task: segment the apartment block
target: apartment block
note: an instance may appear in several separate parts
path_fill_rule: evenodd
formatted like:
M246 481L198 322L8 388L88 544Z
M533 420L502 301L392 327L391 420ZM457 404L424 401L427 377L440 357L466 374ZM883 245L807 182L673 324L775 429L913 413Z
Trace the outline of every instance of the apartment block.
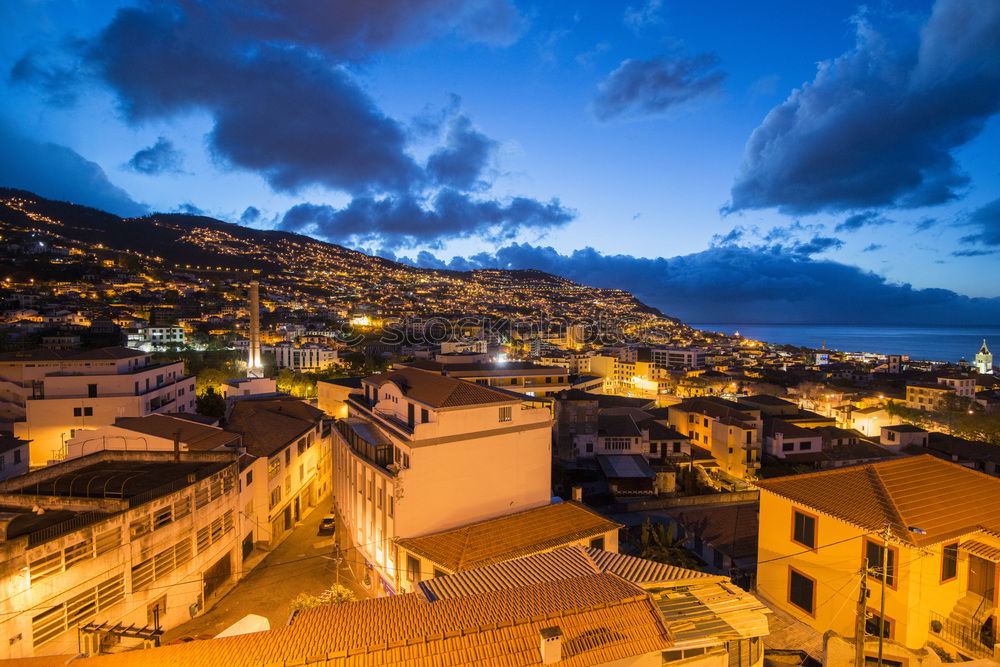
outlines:
M722 471L739 479L754 479L760 466L763 423L760 410L716 397L699 397L685 400L668 408L670 427L689 436L692 444L700 446L710 451Z
M395 538L416 537L545 505L550 502L551 422L549 409L526 405L518 395L409 366L364 379L360 390L347 398L349 417L336 421L333 435L334 489L335 504L366 564L366 582L373 593L396 593L405 573L396 551Z
M145 452L108 450L77 458L0 482L0 511L3 539L0 543L0 637L0 656L10 658L95 652L100 648L137 646L158 641L161 633L210 608L237 575L237 454L228 452Z
M183 362L153 363L149 353L120 347L113 347L83 352L70 350L39 350L0 354L0 401L5 402L6 413L14 417L13 434L30 442L30 465L36 466L65 457L65 442L73 437L76 430L113 424L119 417L137 417L157 413L195 411L195 379L185 374Z

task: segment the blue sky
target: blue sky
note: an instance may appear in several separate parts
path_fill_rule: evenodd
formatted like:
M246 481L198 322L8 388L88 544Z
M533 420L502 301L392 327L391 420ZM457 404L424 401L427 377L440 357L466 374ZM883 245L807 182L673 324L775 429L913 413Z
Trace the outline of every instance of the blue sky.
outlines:
M629 289L666 312L694 321L887 321L1000 322L1000 4L965 0L818 3L655 0L550 4L503 0L386 0L376 3L251 0L98 3L25 0L5 3L0 13L7 35L0 43L1 144L7 147L0 183L128 214L186 209L257 227L289 229L426 266L540 268L593 284Z

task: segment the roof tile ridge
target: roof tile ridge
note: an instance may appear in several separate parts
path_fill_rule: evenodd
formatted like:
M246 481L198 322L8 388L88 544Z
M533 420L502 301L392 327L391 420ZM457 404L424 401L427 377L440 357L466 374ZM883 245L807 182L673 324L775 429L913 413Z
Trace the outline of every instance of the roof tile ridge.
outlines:
M914 544L905 526L903 518L899 509L888 490L877 466L873 464L865 466L866 472L883 507L891 515L890 527L897 540L910 544Z
M458 560L459 571L463 570L466 564L469 544L472 536L471 524L464 527L465 538L462 545Z

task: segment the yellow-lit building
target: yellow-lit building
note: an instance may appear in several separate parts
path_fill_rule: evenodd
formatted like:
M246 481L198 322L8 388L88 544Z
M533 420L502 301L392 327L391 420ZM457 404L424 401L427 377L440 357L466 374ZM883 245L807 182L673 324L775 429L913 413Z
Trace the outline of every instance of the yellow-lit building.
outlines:
M853 665L863 559L868 558L865 656L876 656L882 584L880 578L884 536L888 526L884 650L889 665L939 664L927 661L928 644L934 644L953 656L976 658L997 657L992 637L997 615L997 564L1000 554L1000 480L926 454L854 467L760 481L757 594L770 605L822 636L826 646L825 665Z

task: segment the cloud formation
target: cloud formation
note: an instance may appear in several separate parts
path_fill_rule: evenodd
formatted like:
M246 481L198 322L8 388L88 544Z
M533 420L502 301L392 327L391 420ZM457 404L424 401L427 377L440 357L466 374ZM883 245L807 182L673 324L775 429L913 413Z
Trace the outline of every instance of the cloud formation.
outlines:
M336 243L355 245L372 245L382 248L381 252L424 245L439 247L442 241L476 235L497 242L507 242L523 229L547 229L565 224L575 217L574 212L562 206L558 199L543 203L527 198L514 198L506 203L490 200L477 200L453 189L443 189L429 203L409 195L355 198L344 208L306 203L294 206L285 213L279 225L281 230L312 234Z
M787 213L810 213L885 206L918 207L944 203L960 196L968 182L952 153L980 133L987 119L1000 108L1000 3L971 0L938 0L928 21L921 27L905 16L895 30L880 32L864 14L856 18L856 47L836 58L819 64L816 77L792 92L785 102L771 110L747 141L743 163L732 188L729 211L775 207Z
M592 112L599 121L608 121L622 117L638 117L662 114L688 102L720 93L726 74L714 68L718 65L718 58L710 54L702 54L691 57L673 57L661 56L647 60L629 59L624 61L599 84L598 93L592 103Z
M891 223L891 221L875 211L866 211L851 215L835 227L835 232L841 232L845 231L852 232L867 226L876 226Z
M495 153L498 143L475 129L470 119L465 114L458 114L451 122L447 137L446 145L432 153L427 162L427 172L437 184L467 190L475 188L481 184L480 179L484 170Z
M128 167L137 172L148 175L156 175L164 173L181 173L183 163L183 154L176 148L172 142L161 136L154 145L137 151L128 162Z
M68 147L52 143L38 142L22 135L9 126L0 117L0 144L5 159L0 160L0 182L3 186L28 190L47 198L68 201L111 212L124 218L148 214L148 207L135 201L122 189L112 183L99 165L84 158Z
M1000 197L975 210L964 223L978 228L976 233L962 237L962 241L968 243L979 243L992 246L1000 246Z
M725 321L755 323L783 322L824 323L905 323L920 324L932 321L967 323L1000 322L1000 298L971 298L942 289L915 289L907 284L889 283L885 278L846 264L768 249L721 245L698 253L670 258L645 259L624 255L607 255L588 247L565 255L551 248L515 243L488 253L441 262L428 253L417 257L415 264L463 271L480 268L538 269L591 285L629 290L646 303L689 322Z

